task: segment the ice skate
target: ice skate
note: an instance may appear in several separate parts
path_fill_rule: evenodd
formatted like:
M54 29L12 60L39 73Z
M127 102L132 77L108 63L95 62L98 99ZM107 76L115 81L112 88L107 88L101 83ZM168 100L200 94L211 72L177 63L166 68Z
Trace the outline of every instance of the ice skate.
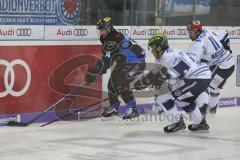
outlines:
M102 116L103 117L107 117L105 118L114 116L118 115L118 111L114 108L111 107L103 111Z
M138 117L139 115L137 111L136 107L130 107L132 108L128 108L124 116L123 115L123 120L127 119L131 119L135 117Z
M204 118L200 124L192 124L188 126L188 129L191 131L198 131L209 130L209 126Z
M184 122L183 117L181 116L179 121L175 123L169 125L165 127L164 128L164 132L175 132L180 130L184 130L186 127L185 123Z

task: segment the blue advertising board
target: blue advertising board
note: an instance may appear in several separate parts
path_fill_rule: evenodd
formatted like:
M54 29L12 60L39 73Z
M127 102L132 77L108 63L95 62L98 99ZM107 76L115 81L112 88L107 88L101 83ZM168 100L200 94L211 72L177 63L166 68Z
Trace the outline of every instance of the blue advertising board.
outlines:
M65 24L70 25L75 25L79 24L80 20L81 6L81 0L0 0L0 25L61 25Z

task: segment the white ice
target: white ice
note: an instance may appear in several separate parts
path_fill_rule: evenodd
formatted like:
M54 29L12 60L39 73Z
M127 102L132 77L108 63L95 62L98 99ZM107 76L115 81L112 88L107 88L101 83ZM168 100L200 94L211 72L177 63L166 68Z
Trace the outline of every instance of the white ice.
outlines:
M127 122L118 120L104 121L100 119L96 119L88 121L62 122L58 122L42 128L39 127L38 123L25 128L7 127L0 128L0 160L161 160L240 160L240 108L227 108L223 109L219 109L216 116L207 117L210 127L210 131L203 133L192 133L187 130L183 132L169 134L163 133L163 127L168 122L154 121Z

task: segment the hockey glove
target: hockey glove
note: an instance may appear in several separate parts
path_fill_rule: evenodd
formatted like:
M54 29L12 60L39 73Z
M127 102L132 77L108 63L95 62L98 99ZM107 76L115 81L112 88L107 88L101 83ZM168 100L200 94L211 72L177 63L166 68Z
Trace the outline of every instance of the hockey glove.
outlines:
M88 82L88 84L96 82L98 77L98 74L90 73L92 72L87 72L85 75L84 79L87 84Z

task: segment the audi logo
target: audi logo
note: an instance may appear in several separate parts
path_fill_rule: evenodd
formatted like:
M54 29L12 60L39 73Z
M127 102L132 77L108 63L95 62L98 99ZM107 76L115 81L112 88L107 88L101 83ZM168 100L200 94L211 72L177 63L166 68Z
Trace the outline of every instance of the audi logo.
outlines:
M18 28L16 31L16 35L19 36L31 36L32 32L33 31L29 28Z
M117 29L117 31L127 36L128 34L129 36L129 29Z
M74 29L74 35L77 36L87 36L88 32L88 30L86 29Z
M28 89L30 85L31 79L31 72L29 67L27 63L24 61L20 59L17 59L11 62L9 62L5 60L0 59L0 65L2 65L6 67L6 69L4 73L4 83L6 90L2 92L0 92L0 97L4 97L8 95L9 94L15 97L18 97L24 95ZM15 81L15 76L14 67L15 65L19 65L23 67L25 70L27 74L27 77L25 85L22 89L18 91L14 91L13 88ZM9 75L10 73L10 77Z
M161 30L159 29L148 29L148 35L153 35L161 33Z
M177 29L177 35L187 35L187 29Z

